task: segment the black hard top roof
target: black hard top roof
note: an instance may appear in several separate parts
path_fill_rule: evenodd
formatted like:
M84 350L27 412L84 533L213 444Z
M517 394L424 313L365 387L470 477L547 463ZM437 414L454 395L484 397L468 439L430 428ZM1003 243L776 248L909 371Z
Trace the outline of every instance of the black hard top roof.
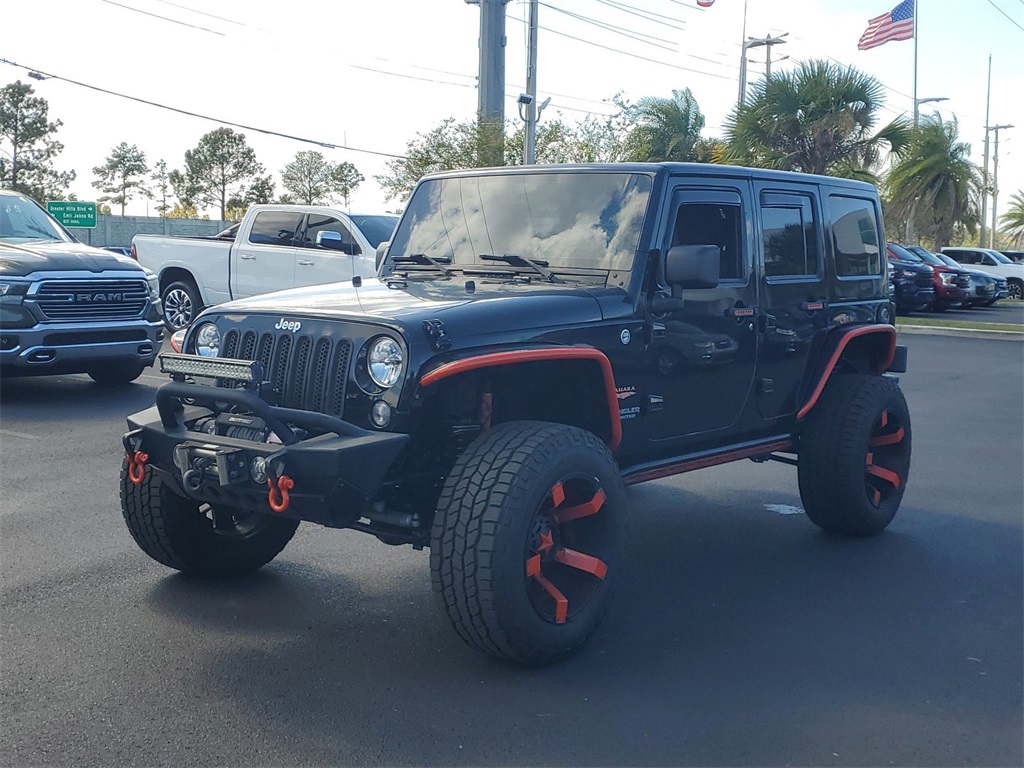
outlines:
M490 168L478 168L444 172L427 176L426 179L489 175L532 173L597 172L643 173L663 175L675 175L773 180L780 182L810 182L848 188L862 192L875 192L875 187L869 183L842 178L775 170L706 163L667 163L605 163L583 164L546 164L526 166L506 166Z

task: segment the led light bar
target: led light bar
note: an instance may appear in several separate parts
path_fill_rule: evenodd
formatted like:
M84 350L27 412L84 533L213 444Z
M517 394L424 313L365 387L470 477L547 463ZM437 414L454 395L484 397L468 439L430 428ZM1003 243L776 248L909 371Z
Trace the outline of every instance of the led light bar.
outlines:
M262 366L259 362L181 354L164 353L159 356L162 373L198 376L225 379L236 381L261 383L263 379Z

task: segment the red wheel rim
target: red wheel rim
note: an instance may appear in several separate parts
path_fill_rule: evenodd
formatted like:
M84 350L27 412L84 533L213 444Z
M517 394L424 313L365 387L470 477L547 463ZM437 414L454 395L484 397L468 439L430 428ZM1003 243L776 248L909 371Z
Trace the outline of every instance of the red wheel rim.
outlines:
M888 409L880 414L873 427L868 443L865 465L865 482L868 498L875 507L879 507L894 493L904 486L906 475L906 431L899 418Z
M525 572L528 594L535 609L542 618L556 624L565 624L586 607L600 589L608 571L606 560L608 553L608 518L605 508L607 496L596 478L578 475L564 478L555 483L547 493L534 517L527 538L525 557Z

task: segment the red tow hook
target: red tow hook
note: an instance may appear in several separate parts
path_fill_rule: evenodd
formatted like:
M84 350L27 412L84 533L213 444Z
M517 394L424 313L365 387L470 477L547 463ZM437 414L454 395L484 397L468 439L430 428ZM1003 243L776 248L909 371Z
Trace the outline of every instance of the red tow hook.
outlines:
M139 485L144 481L146 470L146 463L150 457L147 453L140 451L136 451L132 454L131 452L127 456L129 464L128 471L129 477L133 484Z
M267 483L270 489L268 496L269 506L276 513L284 512L288 507L290 502L289 495L289 490L294 488L294 482L288 475L282 475L277 479L276 486L273 478L268 478Z

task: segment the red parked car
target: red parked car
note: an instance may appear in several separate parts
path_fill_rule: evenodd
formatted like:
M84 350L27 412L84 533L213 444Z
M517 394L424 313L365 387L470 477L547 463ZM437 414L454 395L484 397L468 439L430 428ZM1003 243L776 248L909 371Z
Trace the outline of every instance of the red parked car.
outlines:
M893 243L887 243L887 251L890 259L900 262L923 262L932 267L935 296L931 309L935 311L943 311L948 308L962 306L969 298L970 276L966 271L951 267L933 254L918 254L910 252L903 246Z

